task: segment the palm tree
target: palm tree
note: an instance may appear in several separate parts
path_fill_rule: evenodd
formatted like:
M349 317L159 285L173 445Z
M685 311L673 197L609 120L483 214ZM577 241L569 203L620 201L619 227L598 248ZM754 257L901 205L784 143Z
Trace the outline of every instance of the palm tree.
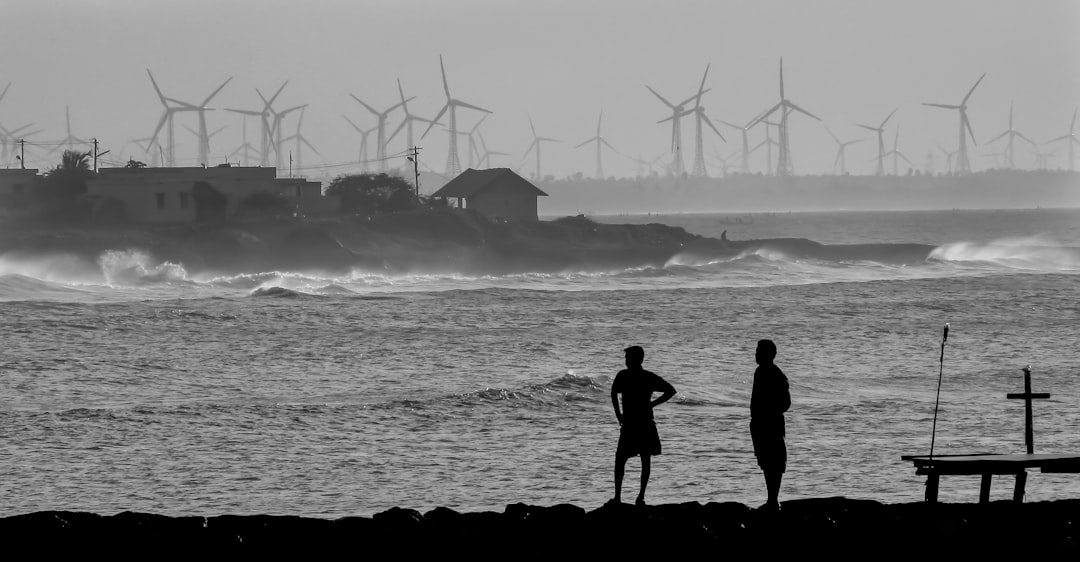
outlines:
M71 172L90 171L90 164L88 159L90 155L89 151L85 153L73 150L65 150L62 156L61 163L57 170L62 170Z

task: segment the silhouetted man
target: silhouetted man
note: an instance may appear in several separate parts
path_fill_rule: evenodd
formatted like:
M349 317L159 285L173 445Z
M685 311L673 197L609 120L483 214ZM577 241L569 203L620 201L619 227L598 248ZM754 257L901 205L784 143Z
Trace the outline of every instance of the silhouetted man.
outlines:
M643 505L651 468L651 456L661 455L661 443L653 417L653 408L676 395L675 388L659 376L642 368L644 350L639 346L632 346L624 349L626 369L620 371L614 379L611 390L612 405L621 428L616 454L614 475L615 483L615 494L612 503L621 503L621 493L626 461L633 456L641 456L641 482L636 504ZM654 400L651 395L658 392L663 394ZM620 409L618 394L622 394L622 408Z
M766 480L768 500L762 507L769 510L779 510L778 496L783 475L786 469L785 419L783 414L790 408L790 398L788 381L782 370L773 363L777 352L775 344L770 340L760 340L757 345L755 356L758 366L754 374L751 402L751 415L750 428L755 455Z

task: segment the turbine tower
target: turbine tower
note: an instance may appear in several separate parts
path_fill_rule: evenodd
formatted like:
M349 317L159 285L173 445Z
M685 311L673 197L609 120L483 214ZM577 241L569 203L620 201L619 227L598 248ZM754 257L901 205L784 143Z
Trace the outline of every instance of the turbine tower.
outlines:
M873 127L868 125L858 124L858 126L877 133L878 143L878 150L877 165L875 175L880 176L884 175L884 169L883 164L886 153L883 137L884 129L885 125L898 109L897 107L884 119L878 127Z
M214 131L205 135L205 139L208 156L210 152L209 142L211 138L227 128L227 125L223 125ZM203 133L185 125L184 128L201 140L203 136ZM209 161L201 162L203 166L209 165Z
M203 103L197 105L177 100L174 98L165 98L172 102L189 111L194 111L198 113L198 136L199 140L198 151L198 163L205 165L209 163L209 135L207 127L205 112L213 109L207 107L210 101L232 80L231 76L201 102Z
M750 157L751 149L749 145L748 132L756 121L757 115L744 126L736 125L726 121L719 121L724 125L740 131L742 143L741 154L740 172L746 174L750 174Z
M1013 102L1010 102L1009 118L1008 123L1008 129L992 139L988 143L992 143L1008 135L1008 143L1004 152L1005 164L1009 169L1015 169L1014 148L1014 138L1018 137L1026 141L1030 144L1034 145L1035 143L1021 133L1015 130L1013 123Z
M965 132L971 135L972 144L977 144L974 137L966 111L967 107L967 102L978 85L985 77L986 73L983 73L958 105L941 104L931 103L923 103L923 105L942 108L946 109L957 110L959 114L959 134L956 164L955 168L957 173L966 174L971 172L970 162L967 152L966 140L967 136Z
M604 145L617 154L619 152L606 140L601 136L601 125L603 112L601 109L597 124L595 136L575 146L575 149L590 143L596 143L596 179L604 179L602 160L602 152Z
M777 166L777 175L786 176L793 174L793 167L790 154L790 143L788 125L788 117L791 112L798 111L820 122L820 119L787 99L784 90L782 57L781 56L779 77L780 101L774 106L761 115L756 122L764 121L767 117L779 109L781 114L778 129L779 156Z
M529 118L529 123L534 139L527 149L522 159L522 164L527 158L529 153L535 149L536 159L536 171L535 180L540 181L543 177L541 173L541 144L544 142L563 142L559 140L545 137L539 137L536 132L530 115Z
M1073 115L1068 134L1051 140L1047 144L1064 140L1066 140L1068 145L1068 169L1070 172L1074 170L1075 155L1074 150L1075 145L1080 143L1075 133L1075 126L1077 118L1077 110L1074 109L1074 115Z
M164 147L164 166L171 167L176 166L175 141L175 126L174 119L175 113L191 110L180 105L170 98L164 96L150 70L146 69L154 89L163 108L162 114L150 139L149 145L158 144L159 148L162 144L156 140L164 126L166 130L166 141Z
M836 174L838 169L840 175L846 175L846 147L861 142L865 139L860 139L844 142L840 141L827 125L825 127L826 130L836 143L838 147L837 155L834 161L833 173Z
M669 172L680 177L685 171L681 153L681 136L680 119L687 113L685 107L690 102L700 98L701 91L678 104L673 104L667 100L649 86L645 87L664 103L672 112L671 116L656 123L662 123L668 120L672 121L671 151L673 156Z
M380 173L385 173L387 169L386 145L388 141L385 135L386 123L389 114L394 110L411 100L404 100L396 104L381 112L363 101L353 94L349 95L375 116L377 120L376 131L376 159L379 161L377 166Z
M445 93L447 100L445 104L428 126L421 138L423 138L441 118L443 114L448 112L449 126L449 144L446 168L446 176L455 177L461 172L457 148L457 132L456 109L460 107L487 113L493 113L488 110L456 99L451 96L445 71L442 55L440 55L440 66Z

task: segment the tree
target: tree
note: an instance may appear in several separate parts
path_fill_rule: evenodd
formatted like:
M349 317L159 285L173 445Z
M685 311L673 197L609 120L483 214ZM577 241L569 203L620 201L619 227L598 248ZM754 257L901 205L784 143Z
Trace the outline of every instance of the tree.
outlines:
M326 190L327 195L340 197L342 211L368 214L376 214L403 211L416 208L420 206L414 195L414 187L401 177L382 174L360 174L339 176L333 180Z
M44 187L40 192L44 198L55 200L73 200L86 193L86 181L93 176L89 161L90 153L86 153L72 150L65 150L62 156L60 164L47 173L45 180Z
M132 159L128 159L130 160L125 164L124 168L133 169L137 169L146 168L146 163Z

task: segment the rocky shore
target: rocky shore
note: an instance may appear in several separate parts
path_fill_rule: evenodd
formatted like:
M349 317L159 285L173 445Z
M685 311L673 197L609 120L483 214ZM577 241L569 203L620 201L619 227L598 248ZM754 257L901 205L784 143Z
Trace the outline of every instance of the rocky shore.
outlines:
M976 557L1075 560L1080 554L1080 499L1020 504L1005 501L986 504L889 504L836 497L787 501L779 512L756 510L739 503L689 503L636 507L629 505L605 506L592 510L569 504L551 506L509 505L501 512L460 512L440 507L425 513L398 507L369 516L331 519L260 515L240 516L229 515L172 517L128 512L111 515L56 511L25 514L0 519L0 534L7 550L42 556L64 554L157 557L204 555L284 555L412 558L434 556L504 559L603 556L753 556L767 559L814 556L847 559L972 559Z

